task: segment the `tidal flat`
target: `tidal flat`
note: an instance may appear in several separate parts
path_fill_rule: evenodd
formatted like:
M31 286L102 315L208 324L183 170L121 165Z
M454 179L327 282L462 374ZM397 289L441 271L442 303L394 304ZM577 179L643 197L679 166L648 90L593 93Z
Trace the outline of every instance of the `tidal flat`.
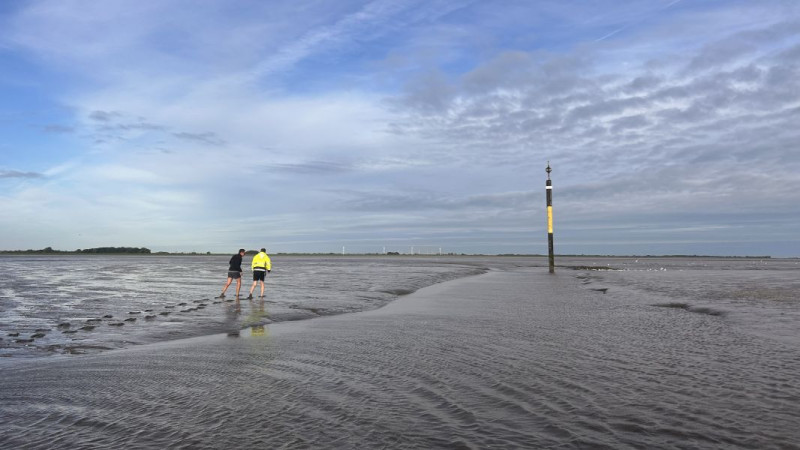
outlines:
M307 320L263 321L260 302L231 302L212 304L196 312L236 318L227 331L191 335L82 354L0 357L0 448L134 447L139 448L206 448L260 446L291 448L797 448L800 437L796 424L800 419L800 362L798 261L703 258L560 258L554 275L547 273L546 259L519 257L442 258L367 259L313 258L305 279L318 281L318 292L337 297L336 284L352 268L375 265L369 277L336 305L370 304L357 310L313 315ZM222 286L217 265L202 262L214 279L202 285L196 278L178 283L188 302ZM316 286L283 277L284 287L273 277L270 293ZM389 301L349 300L388 291ZM156 327L163 318L137 319L136 326ZM94 282L105 296L115 282ZM424 278L419 287L407 283L412 272ZM146 273L160 272L145 258ZM94 329L109 327L101 316ZM173 286L162 278L158 287ZM260 317L248 325L243 318ZM125 303L122 313L135 310Z

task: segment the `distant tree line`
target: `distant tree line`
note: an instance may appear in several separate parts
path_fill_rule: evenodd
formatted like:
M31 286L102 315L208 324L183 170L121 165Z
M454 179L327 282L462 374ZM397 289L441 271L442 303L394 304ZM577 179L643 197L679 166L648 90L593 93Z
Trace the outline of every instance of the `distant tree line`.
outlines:
M58 254L69 253L92 254L150 254L152 250L142 247L101 247L85 249L78 249L74 251L68 251L56 250L51 247L47 247L39 250L30 249L26 250L2 251L5 253L39 254Z
M80 249L76 250L76 253L105 254L117 254L121 253L132 254L150 254L151 250L147 248L129 247L99 247L97 248L84 249L82 250Z

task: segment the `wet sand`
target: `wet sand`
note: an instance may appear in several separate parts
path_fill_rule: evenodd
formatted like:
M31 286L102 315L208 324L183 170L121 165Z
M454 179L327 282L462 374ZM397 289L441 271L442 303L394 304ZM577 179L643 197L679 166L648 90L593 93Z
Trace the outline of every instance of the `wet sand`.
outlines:
M254 328L240 336L215 335L73 357L61 356L43 360L1 361L0 367L0 448L239 448L257 446L274 448L798 448L800 415L800 347L739 331L720 316L690 313L683 309L658 307L585 283L566 270L551 276L541 269L516 268L438 284L399 299L378 310Z
M227 331L234 322L255 319L244 315L230 314L219 306L222 302L214 297L219 294L227 275L228 257L202 256L102 256L0 256L0 358L40 358L62 353L82 354L177 339L208 335ZM376 309L409 292L444 281L484 272L484 262L474 262L473 258L446 257L354 256L295 256L275 255L273 269L269 276L265 309L271 322L290 321ZM250 273L246 273L242 294L245 298L250 286ZM52 272L52 267L59 267L58 272L43 278L39 274ZM231 300L236 292L234 283L226 300ZM193 274L187 278L176 273Z

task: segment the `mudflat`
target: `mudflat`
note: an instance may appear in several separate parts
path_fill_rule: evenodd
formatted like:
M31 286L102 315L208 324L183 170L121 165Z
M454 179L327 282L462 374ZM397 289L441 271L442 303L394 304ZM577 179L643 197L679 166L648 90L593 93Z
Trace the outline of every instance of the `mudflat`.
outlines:
M740 312L730 305L707 311L695 305L700 297L666 300L649 274L637 285L638 273L599 274L595 271L560 270L553 276L541 268L508 267L427 287L376 310L300 321L251 326L235 337L224 334L152 344L88 355L7 361L0 365L0 446L7 448L128 447L240 447L433 448L648 447L792 448L800 441L800 391L795 379L800 372L800 344L741 324L751 309ZM709 277L698 270L697 285Z

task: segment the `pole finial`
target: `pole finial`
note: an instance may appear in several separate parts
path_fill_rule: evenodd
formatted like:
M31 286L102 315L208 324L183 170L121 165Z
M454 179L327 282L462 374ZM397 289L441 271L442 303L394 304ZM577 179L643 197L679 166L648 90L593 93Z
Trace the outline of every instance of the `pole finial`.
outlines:
M550 174L552 170L549 163L549 161L548 159L546 170L548 178L549 180L550 178Z

